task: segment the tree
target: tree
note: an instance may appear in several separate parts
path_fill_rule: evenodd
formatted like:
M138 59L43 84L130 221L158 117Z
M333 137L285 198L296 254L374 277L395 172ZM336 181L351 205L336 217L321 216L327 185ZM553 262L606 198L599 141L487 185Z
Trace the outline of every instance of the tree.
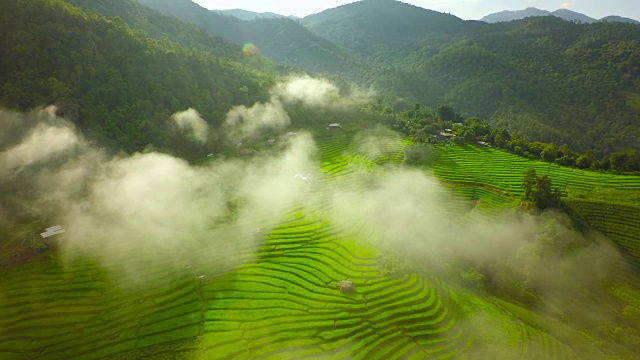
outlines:
M536 185L536 190L534 194L535 205L540 209L551 208L556 208L560 203L560 199L561 193L556 189L552 189L552 183L546 174L542 176L537 178Z
M554 143L549 143L544 149L541 153L540 155L541 159L547 162L553 163L556 159L558 156L558 148L556 144Z
M561 194L558 189L553 189L552 183L547 175L537 176L534 168L528 168L525 172L523 181L524 193L524 201L530 206L535 206L540 209L551 208L559 207Z
M441 105L437 108L436 112L436 116L441 120L447 122L452 122L457 120L458 116L450 105Z
M503 128L499 130L498 130L494 138L494 144L500 148L504 148L511 140L511 136L507 130Z
M576 166L580 169L587 169L591 167L592 163L592 159L591 159L587 156L583 156L585 155L578 157L576 160Z
M527 202L534 202L534 196L536 189L537 179L536 170L532 168L528 168L525 172L523 183L524 191L524 200Z

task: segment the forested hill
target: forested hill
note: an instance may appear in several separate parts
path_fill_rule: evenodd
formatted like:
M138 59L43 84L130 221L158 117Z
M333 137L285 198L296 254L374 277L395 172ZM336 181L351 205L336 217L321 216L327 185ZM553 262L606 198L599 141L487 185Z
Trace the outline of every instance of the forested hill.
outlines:
M640 128L640 25L613 23L576 24L553 17L538 17L498 24L470 21L391 0L365 0L322 12L298 21L287 19L260 19L245 21L206 10L189 0L39 0L29 1L7 0L0 17L4 36L0 40L3 52L0 61L0 105L24 109L53 102L60 104L89 132L124 145L129 150L168 143L166 135L158 125L174 112L195 106L211 124L218 124L231 105L249 103L263 97L273 77L266 74L285 70L259 57L247 57L239 45L253 43L264 56L307 70L377 88L388 104L396 101L396 111L405 110L416 103L434 108L445 103L468 116L486 118L496 127L505 127L530 141L556 142L580 153L592 148L597 156L639 148ZM189 21L192 25L161 13L167 13Z
M83 10L106 16L108 18L119 17L131 27L145 32L155 39L167 38L186 47L194 47L208 52L219 57L223 57L237 61L242 61L243 57L242 51L237 45L226 42L220 37L209 34L200 27L163 14L133 0L98 1L90 0L62 0Z
M640 105L640 25L614 23L576 24L553 17L540 17L499 24L463 20L451 15L428 10L393 0L364 0L324 11L297 21L286 19L263 19L244 21L207 10L188 0L137 0L142 3L202 26L206 31L239 44L254 42L265 56L286 64L375 87L391 102L398 98L407 99L397 109L417 103L434 108L445 102L470 116L487 117L495 126L502 126L519 133L528 140L567 144L575 151L595 150L597 155L638 148Z
M552 12L535 8L528 8L523 10L509 11L503 11L487 15L479 20L490 23L505 22L522 19L534 16L555 16L568 21L574 21L584 23L592 23L598 21L598 20L583 14L566 9L560 9Z
M241 9L233 9L229 10L212 10L218 13L225 15L233 16L246 21L254 20L258 18L283 18L298 19L294 16L287 16L279 14L268 12L261 13L243 10Z
M114 148L137 151L151 145L158 147L170 147L176 140L166 123L173 113L192 107L200 111L204 119L214 126L221 123L225 113L235 104L250 104L266 97L266 90L273 82L274 76L255 69L265 69L270 66L258 58L242 58L241 48L223 43L218 39L199 32L181 32L178 25L171 36L180 37L195 47L188 48L164 38L155 40L145 32L130 28L120 17L110 18L80 9L60 0L5 0L0 15L0 50L0 105L6 108L29 109L36 106L57 104L62 112L73 120L91 137L107 143L113 143ZM137 21L157 28L164 33L162 20L170 27L172 19L150 19L143 12L135 14ZM100 3L106 10L113 11L117 7L125 8L133 3L127 0L114 0ZM223 53L226 57L213 55Z
M327 10L304 18L301 22L314 32L348 50L359 57L377 63L392 64L419 49L427 47L437 50L442 46L466 34L477 32L490 26L486 23L470 21L465 21L454 16L433 11L391 0L365 0Z
M424 105L435 106L446 102L467 114L491 119L494 124L506 127L533 141L565 143L579 152L591 148L603 153L638 147L640 107L640 26L620 23L577 24L554 17L536 17L507 23L493 24L463 20L392 0L365 0L306 17L302 22L318 34L338 44L363 60L379 64L374 81L382 87L390 87Z
M333 43L316 35L297 21L286 17L257 18L250 21L244 21L234 16L230 16L208 10L189 0L137 0L142 4L149 6L165 14L171 15L199 26L210 34L219 36L227 41L241 45L253 44L263 56L283 64L300 68L310 72L318 72L356 79L371 71L370 67Z
M574 21L584 23L591 23L601 21L618 22L640 24L637 20L614 15L608 16L598 20L583 14L566 9L560 9L552 12L535 8L529 8L522 10L510 11L508 10L502 11L488 15L479 20L490 23L505 22L523 19L528 17L537 16L556 16L568 21Z

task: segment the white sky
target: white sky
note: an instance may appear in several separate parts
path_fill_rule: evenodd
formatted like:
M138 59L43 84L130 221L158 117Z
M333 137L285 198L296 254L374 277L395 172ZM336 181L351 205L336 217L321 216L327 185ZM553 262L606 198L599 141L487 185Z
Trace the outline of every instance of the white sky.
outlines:
M503 10L520 10L530 7L536 7L540 9L552 11L561 8L567 8L598 19L610 15L618 15L640 20L640 0L492 0L402 0L405 2L436 11L450 13L464 19L478 19L486 15ZM301 17L355 1L351 0L315 0L311 1L303 0L192 0L205 8L221 10L228 9L241 9L258 12L271 12L286 15L293 15Z

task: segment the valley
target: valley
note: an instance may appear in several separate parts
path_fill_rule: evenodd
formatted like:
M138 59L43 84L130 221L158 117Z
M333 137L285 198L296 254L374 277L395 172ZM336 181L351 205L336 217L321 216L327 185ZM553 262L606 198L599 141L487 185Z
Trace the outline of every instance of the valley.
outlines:
M0 360L99 359L635 359L640 352L640 122L640 26L627 21L577 22L542 16L491 23L469 20L392 0L362 0L299 18L239 10L216 13L187 0L118 0L103 2L80 0L6 0L0 18L0 122Z

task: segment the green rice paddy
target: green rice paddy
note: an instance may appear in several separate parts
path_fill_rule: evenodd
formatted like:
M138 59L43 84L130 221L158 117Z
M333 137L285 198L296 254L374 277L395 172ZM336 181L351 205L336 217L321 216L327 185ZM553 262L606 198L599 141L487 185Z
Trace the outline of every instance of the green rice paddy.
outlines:
M457 183L485 186L501 190L513 195L520 196L524 193L522 185L525 169L534 168L539 175L547 174L555 186L566 192L579 191L590 191L599 187L605 187L629 193L637 194L640 189L640 177L636 176L610 174L564 167L557 165L523 158L513 154L491 148L471 145L463 146L439 146L440 155L433 167L434 174L441 179ZM618 200L622 203L627 201L625 196L621 196Z
M567 203L576 213L584 218L590 226L608 236L627 252L640 259L640 192L640 176L610 174L585 170L580 170L528 159L496 149L471 145L463 146L439 146L439 155L433 166L433 171L436 176L454 185L456 192L464 194L467 198L478 199L491 205L493 209L499 208L501 204L514 205L508 199L516 199L523 195L522 181L526 168L534 168L539 175L547 174L555 187L559 187L568 197Z
M139 275L150 280L138 289L123 288L113 281L123 269L106 269L95 258L63 263L53 252L48 259L17 266L0 271L0 359L419 359L482 358L482 354L498 354L503 358L550 359L575 359L574 349L547 331L544 321L528 321L536 316L518 306L509 306L420 273L384 274L384 254L368 240L376 236L365 224L328 221L323 207L311 208L294 205L280 222L268 225L260 231L264 241L255 249L246 249L242 264L222 275L206 268L197 273L165 267L143 257L136 258L148 274ZM444 147L432 170L459 200L451 205L453 212L472 212L472 216L490 216L517 204L524 168L533 167L566 189L588 189L602 185L626 191L640 190L639 178L584 172L521 159L495 150L470 146L465 147ZM404 142L391 132L376 135L376 147L354 141L352 133L332 132L316 136L320 153L320 185L335 188L349 184L368 186L366 174L387 171L402 165ZM616 213L615 221L599 213L600 204L575 203L593 224L637 221L635 207ZM609 233L629 240L630 251L640 251L626 224ZM336 282L350 279L355 285L354 292L340 292ZM615 289L622 299L635 290L621 287ZM483 331L489 322L491 331Z

